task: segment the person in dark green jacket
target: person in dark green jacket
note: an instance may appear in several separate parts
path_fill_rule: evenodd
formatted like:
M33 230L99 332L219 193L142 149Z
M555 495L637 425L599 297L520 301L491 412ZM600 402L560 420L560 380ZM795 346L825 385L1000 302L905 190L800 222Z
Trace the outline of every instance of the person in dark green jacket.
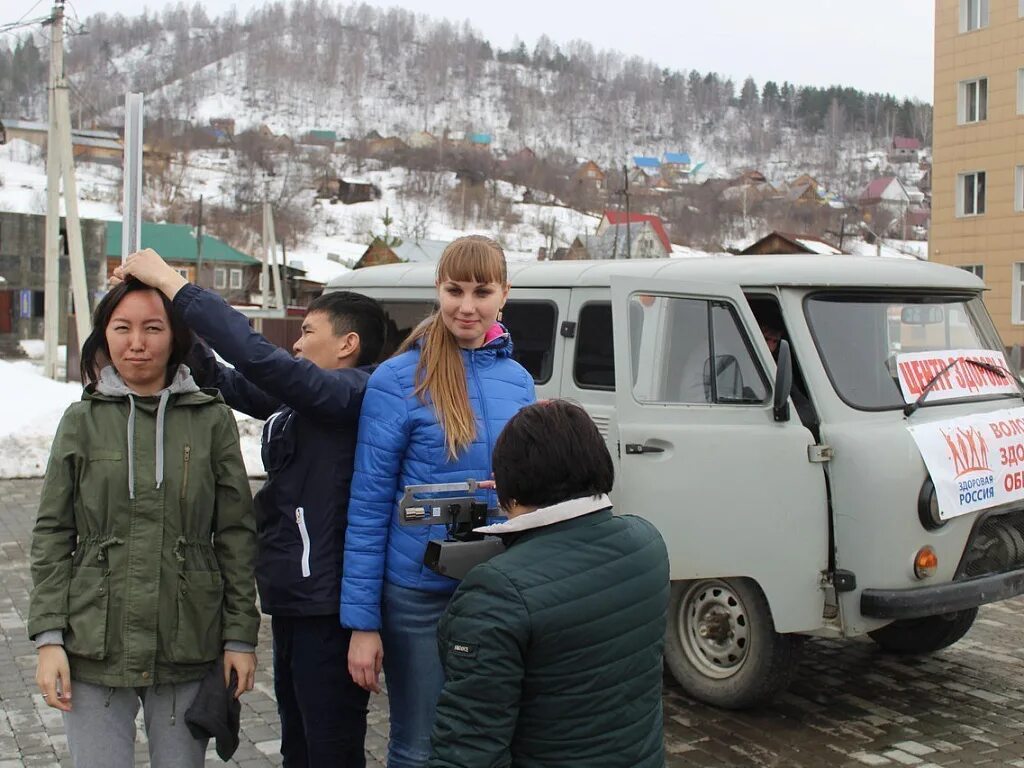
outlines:
M225 681L237 673L236 697L253 686L258 625L253 569L257 543L251 496L233 414L216 392L199 390L183 363L192 341L188 328L174 320L166 299L148 287L131 280L112 289L97 306L93 332L82 347L82 376L88 384L82 400L66 409L53 442L31 546L32 580L28 630L38 649L37 682L46 703L62 712L75 768L132 766L134 761L135 715L143 705L152 766L202 766L207 742L193 738L183 718L204 677L222 657Z
M669 564L665 544L652 523L633 515L614 515L609 497L614 473L611 457L594 423L581 407L562 401L546 401L527 407L510 419L494 446L493 467L499 501L510 520L476 530L503 537L507 551L472 569L456 591L439 627L439 644L446 680L438 705L432 740L431 768L660 768L664 765L662 718L662 653L669 593Z

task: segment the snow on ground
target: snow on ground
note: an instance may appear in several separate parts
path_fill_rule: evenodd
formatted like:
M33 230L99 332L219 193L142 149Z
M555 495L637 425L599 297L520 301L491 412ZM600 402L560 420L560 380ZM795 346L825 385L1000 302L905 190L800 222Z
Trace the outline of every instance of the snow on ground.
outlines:
M43 376L41 363L43 341L39 340L21 341L22 349L30 356L29 360L8 361L0 360L0 479L20 477L40 477L44 475L53 438L62 415L69 405L81 399L82 388L79 384L53 381ZM260 454L260 442L263 422L235 412L241 440L241 449L249 477L261 477L265 475ZM66 348L59 347L59 357L63 357Z

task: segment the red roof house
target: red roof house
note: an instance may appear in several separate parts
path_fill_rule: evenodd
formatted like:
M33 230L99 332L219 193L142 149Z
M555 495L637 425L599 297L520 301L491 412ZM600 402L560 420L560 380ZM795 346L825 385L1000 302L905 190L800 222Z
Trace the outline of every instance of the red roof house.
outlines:
M655 232L667 252L672 253L672 247L663 223L660 217L652 214L630 213L628 219L625 212L612 210L605 210L602 219L597 228L597 234L601 234L609 226L628 223L649 223Z

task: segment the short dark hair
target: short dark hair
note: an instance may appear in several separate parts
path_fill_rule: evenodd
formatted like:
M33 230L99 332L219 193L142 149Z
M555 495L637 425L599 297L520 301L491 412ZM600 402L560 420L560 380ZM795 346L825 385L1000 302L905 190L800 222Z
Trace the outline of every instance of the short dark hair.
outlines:
M106 329L116 308L127 294L134 292L146 290L155 292L160 298L167 316L172 335L172 341L165 379L165 386L170 383L179 365L186 362L194 339L192 332L185 323L174 315L171 303L162 292L133 278L130 278L110 289L98 303L93 316L93 329L82 345L80 368L81 382L87 385L98 381L102 367L111 363L109 347L106 338Z
M533 404L521 410L509 420L496 441L492 456L492 462L499 502L506 509L513 502L530 507L544 507L568 500L610 493L614 480L614 467L606 444L589 414L579 406L564 400L550 400Z
M339 337L351 332L357 333L360 340L360 350L357 365L368 365L379 361L386 338L387 321L384 311L376 300L358 293L346 291L335 291L323 294L312 301L307 309L307 314L314 312L323 312L329 317L334 335Z

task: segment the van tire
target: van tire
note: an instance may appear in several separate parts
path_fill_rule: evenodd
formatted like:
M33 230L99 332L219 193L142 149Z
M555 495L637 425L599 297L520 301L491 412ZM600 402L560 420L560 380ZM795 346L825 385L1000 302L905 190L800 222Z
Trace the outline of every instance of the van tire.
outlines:
M673 676L688 695L703 702L726 709L744 709L763 704L789 686L798 664L803 637L776 633L768 603L761 588L752 579L706 579L672 582L665 652L666 663ZM723 636L720 640L708 636L709 629Z
M868 633L871 638L884 650L892 653L909 655L931 653L945 648L957 642L969 631L977 616L978 607L950 613L906 620L897 620L886 626Z

